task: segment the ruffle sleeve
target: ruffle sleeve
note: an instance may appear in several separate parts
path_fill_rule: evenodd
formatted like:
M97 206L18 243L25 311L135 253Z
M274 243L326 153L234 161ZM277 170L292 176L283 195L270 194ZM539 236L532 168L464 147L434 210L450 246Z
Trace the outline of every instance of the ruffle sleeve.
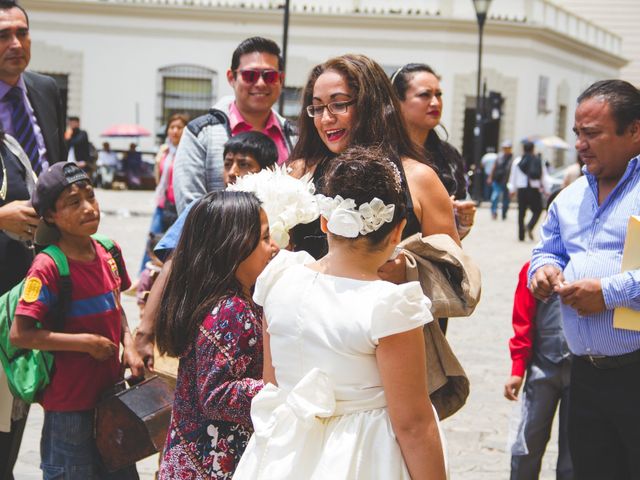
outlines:
M254 289L253 299L256 304L263 306L266 298L273 285L275 285L287 269L293 266L312 263L316 260L306 252L302 251L298 252L292 252L285 250L281 250L270 262L257 279Z
M433 317L430 311L431 301L424 295L418 282L411 282L399 285L394 285L392 289L380 295L379 299L372 311L371 336L376 345L380 338L400 333L414 329L432 321Z

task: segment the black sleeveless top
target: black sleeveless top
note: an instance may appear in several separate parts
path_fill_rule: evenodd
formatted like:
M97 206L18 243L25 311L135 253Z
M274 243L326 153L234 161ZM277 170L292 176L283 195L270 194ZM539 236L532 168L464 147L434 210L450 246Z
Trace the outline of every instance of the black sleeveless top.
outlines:
M415 213L413 203L404 169L400 160L397 164L401 175L403 190L406 198L407 210L406 218L407 222L402 234L402 239L403 239L422 231L420 222Z
M299 224L290 231L290 235L295 251L305 251L317 259L326 255L328 251L328 247L326 235L320 228L320 222L319 218L308 224ZM402 239L421 231L420 223L415 214L406 176L403 168L401 162L394 162L398 166L401 176L403 191L406 197L407 209L407 224L404 229ZM312 180L316 188L316 193L324 193L324 176L331 160L325 159L319 163L313 175Z

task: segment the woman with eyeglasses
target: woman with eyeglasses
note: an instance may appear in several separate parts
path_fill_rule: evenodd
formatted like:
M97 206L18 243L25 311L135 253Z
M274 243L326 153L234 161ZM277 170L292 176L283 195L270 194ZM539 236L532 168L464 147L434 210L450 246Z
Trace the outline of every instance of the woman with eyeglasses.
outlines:
M384 70L374 61L363 55L348 54L331 59L313 69L303 92L303 106L299 121L299 139L293 152L291 165L294 175L299 176L310 173L319 192L323 192L323 177L332 160L350 146L366 146L379 145L385 152L389 160L397 165L403 180L403 188L407 197L407 225L404 230L403 238L419 232L424 236L439 233L448 234L459 244L459 237L455 226L452 205L446 190L433 168L429 166L409 137L400 114L400 105ZM296 250L304 250L318 259L327 253L326 235L320 230L319 221L306 225L300 225L293 230L292 240ZM380 273L382 278L398 283L405 281L404 257L401 255L381 266Z
M447 134L440 122L443 107L442 94L439 77L432 68L425 64L417 63L410 63L397 70L391 78L392 84L400 100L401 112L407 127L410 138L415 145L425 150L427 156L435 166L439 177L449 194L453 198L457 228L460 238L464 238L469 232L473 224L475 213L475 204L467 200L467 186L464 174L464 161L458 150L439 136L434 129L439 126Z

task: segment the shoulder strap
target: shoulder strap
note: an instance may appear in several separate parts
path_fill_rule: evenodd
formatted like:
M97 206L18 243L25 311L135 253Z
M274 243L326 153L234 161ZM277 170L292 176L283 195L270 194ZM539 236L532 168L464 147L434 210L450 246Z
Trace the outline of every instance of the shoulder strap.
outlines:
M60 248L55 245L49 245L41 252L49 256L55 263L59 273L59 294L58 305L55 312L54 331L61 331L64 324L65 315L70 311L72 298L72 287L69 266L67 258Z
M109 238L103 235L97 233L90 236L92 237L92 238L102 245L105 250L109 252L115 247L115 243Z
M120 278L124 278L125 270L122 255L120 250L113 241L109 238L103 235L97 233L92 235L92 238L98 242L112 257L116 263L120 277Z
M200 116L190 122L187 127L193 134L196 138L202 130L202 129L208 126L221 125L224 127L228 137L232 136L231 128L228 117L225 113L212 107L207 114Z

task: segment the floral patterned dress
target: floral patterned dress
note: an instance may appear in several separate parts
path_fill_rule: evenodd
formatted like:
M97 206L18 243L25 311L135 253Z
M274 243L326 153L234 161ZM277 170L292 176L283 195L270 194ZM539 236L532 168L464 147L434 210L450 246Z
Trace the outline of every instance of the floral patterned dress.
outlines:
M235 296L221 299L199 328L195 343L180 360L171 422L159 475L160 480L221 479L230 479L253 431L250 415L251 401L263 386L262 377L263 348L262 339L261 309L240 297Z

